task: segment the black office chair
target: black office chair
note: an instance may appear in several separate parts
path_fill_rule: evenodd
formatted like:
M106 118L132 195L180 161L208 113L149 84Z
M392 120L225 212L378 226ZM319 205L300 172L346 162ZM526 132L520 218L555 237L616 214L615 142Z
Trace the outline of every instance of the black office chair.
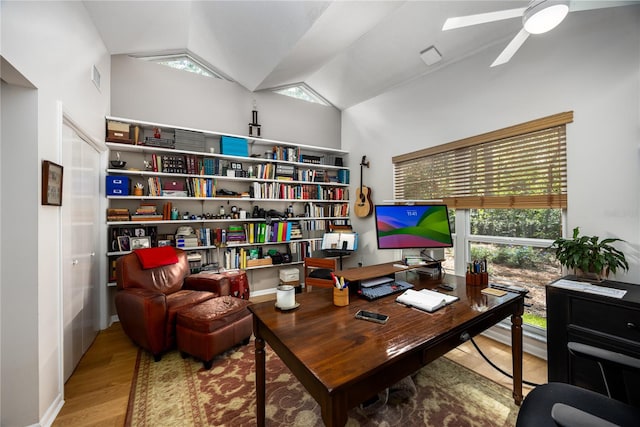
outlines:
M517 418L516 427L554 427L558 426L567 427L607 427L611 426L632 427L640 426L640 408L633 406L611 397L613 391L606 375L607 370L613 367L640 372L640 360L632 357L580 343L570 342L568 346L571 353L577 356L589 358L596 361L600 367L603 377L608 396L572 385L563 383L549 383L537 387L527 395L522 404Z

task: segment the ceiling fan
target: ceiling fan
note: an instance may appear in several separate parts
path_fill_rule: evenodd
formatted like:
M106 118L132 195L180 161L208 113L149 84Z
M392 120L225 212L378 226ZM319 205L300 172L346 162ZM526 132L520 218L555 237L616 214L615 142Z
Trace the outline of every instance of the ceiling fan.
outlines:
M548 32L560 24L569 12L623 6L640 2L634 1L578 1L558 0L532 0L527 7L485 13L465 16L448 18L443 25L443 31L513 18L522 17L523 27L516 35L491 65L493 67L508 62L531 34L540 34Z

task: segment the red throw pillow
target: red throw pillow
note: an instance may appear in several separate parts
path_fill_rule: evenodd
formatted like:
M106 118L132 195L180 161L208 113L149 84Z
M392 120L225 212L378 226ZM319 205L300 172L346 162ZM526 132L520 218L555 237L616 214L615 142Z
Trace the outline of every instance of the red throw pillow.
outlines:
M169 246L162 246L164 247L159 247L139 249L135 249L133 252L137 255L138 259L142 265L143 269L149 269L163 266L178 263L178 258L173 247Z

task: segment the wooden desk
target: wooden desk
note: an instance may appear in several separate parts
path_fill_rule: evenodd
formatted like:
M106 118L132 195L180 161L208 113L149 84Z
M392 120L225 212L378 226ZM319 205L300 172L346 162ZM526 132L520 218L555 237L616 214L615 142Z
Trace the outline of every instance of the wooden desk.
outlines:
M447 276L446 281L456 285L455 292L460 300L431 314L408 308L395 302L396 295L369 302L356 296L351 297L349 307L335 307L332 302L332 289L320 289L295 296L301 307L289 312L280 312L271 301L249 306L254 315L257 412L257 426L265 426L265 340L319 404L324 423L328 426L343 426L347 419L347 411L456 347L465 340L464 335L474 336L511 315L512 324L513 398L518 405L522 400L522 316L524 305L524 295L511 293L499 298L483 295L478 287L466 288L463 277ZM355 319L354 315L360 308L389 315L389 321L384 325ZM424 287L434 288L439 281L427 281L416 275L416 289Z

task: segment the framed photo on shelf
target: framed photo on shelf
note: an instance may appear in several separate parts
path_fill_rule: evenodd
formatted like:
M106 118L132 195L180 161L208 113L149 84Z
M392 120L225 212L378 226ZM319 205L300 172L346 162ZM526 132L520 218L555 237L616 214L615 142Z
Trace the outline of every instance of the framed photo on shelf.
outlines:
M130 244L130 250L140 249L145 248L150 248L151 246L151 238L148 236L144 237L131 237L129 238Z
M125 235L126 236L119 236L117 237L118 245L120 251L130 251L130 237Z
M42 198L41 202L43 205L47 205L62 206L63 175L63 167L50 161L44 160L42 164Z
M165 240L158 240L158 247L169 246L171 246L171 240L167 240L169 239Z

